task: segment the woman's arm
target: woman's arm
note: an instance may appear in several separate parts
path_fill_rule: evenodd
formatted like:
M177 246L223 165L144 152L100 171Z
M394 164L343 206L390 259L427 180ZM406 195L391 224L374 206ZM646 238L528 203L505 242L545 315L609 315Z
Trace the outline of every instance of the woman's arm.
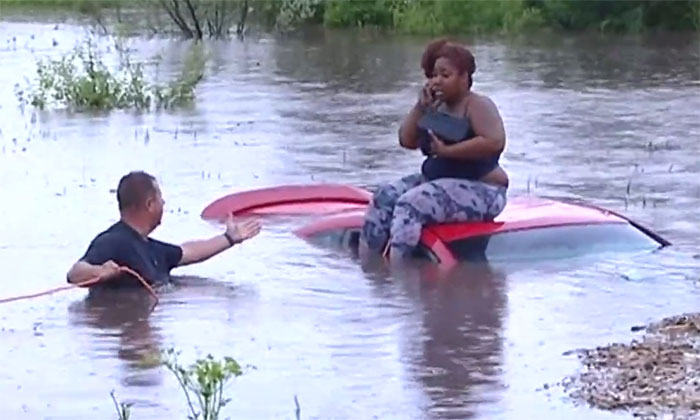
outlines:
M475 96L468 110L467 114L471 122L476 137L469 140L450 145L446 144L432 134L434 144L432 149L436 156L457 159L474 160L490 158L499 154L504 150L506 138L504 126L499 112L496 106L490 98L481 95Z
M416 149L421 145L418 137L418 122L423 115L426 108L435 108L439 105L439 101L435 98L432 90L431 81L425 83L419 94L419 99L413 107L400 126L398 134L399 138L399 142L401 146L407 149Z
M404 120L401 125L398 132L400 145L407 149L417 149L419 146L417 123L424 113L419 103L416 103Z

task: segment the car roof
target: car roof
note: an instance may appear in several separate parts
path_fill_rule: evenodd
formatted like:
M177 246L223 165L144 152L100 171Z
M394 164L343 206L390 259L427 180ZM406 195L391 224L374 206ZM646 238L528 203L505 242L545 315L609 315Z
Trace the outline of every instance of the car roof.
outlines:
M321 184L319 185L287 185L237 192L226 195L215 200L205 207L200 215L204 219L223 219L231 214L235 216L274 214L328 214L333 212L357 209L364 210L369 202L372 194L362 188L338 184Z
M580 224L617 223L628 223L626 219L609 211L591 206L538 197L518 197L509 200L503 212L492 222L447 223L443 224L426 226L426 230L444 242L449 242L475 236L527 229ZM297 230L297 235L306 236L331 229L344 228L357 228L362 225L364 216L364 209L353 209L339 214L323 217Z
M493 222L471 223L451 223L426 226L429 230L444 242L449 242L467 237L527 229L580 224L619 223L628 223L627 219L609 211L591 206L539 197L518 197L510 200L503 211Z

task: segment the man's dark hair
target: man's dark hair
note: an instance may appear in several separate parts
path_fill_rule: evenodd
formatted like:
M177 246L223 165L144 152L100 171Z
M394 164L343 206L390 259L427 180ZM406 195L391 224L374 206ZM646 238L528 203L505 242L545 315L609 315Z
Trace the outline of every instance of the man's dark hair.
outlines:
M117 190L117 198L120 211L136 207L144 203L150 197L156 193L156 179L151 175L142 171L133 171L121 178Z

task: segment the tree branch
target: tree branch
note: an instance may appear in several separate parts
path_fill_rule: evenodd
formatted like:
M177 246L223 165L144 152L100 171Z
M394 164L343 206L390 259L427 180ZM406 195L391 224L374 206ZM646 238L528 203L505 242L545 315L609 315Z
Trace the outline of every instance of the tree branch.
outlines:
M158 0L162 7L168 14L175 23L185 35L185 36L189 38L193 38L194 34L182 17L179 11L179 8L177 0L172 0L172 6L169 5L167 0Z
M248 5L248 0L244 0L243 3L240 19L238 23L237 30L237 35L240 36L243 34L245 27L248 11L249 6Z
M194 24L197 36L199 40L203 39L203 34L199 20L197 16L195 8L192 3L191 0L184 0Z

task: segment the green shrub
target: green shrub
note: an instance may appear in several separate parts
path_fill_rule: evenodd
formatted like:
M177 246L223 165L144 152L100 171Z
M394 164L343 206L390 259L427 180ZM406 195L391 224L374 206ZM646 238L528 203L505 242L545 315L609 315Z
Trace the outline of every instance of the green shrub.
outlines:
M696 0L589 0L585 1L565 0L349 0L325 0L324 25L338 27L360 27L369 25L395 29L401 32L420 34L446 34L498 32L516 32L541 28L553 28L571 31L594 30L608 32L638 32L653 28L688 30L700 28L700 2Z
M144 64L134 63L128 53L118 41L116 46L120 56L120 69L112 70L105 65L102 57L91 39L87 39L84 43L77 45L72 51L57 59L42 59L37 62L37 76L36 83L23 90L17 85L16 93L21 103L43 109L57 106L79 111L88 110L132 109L146 110L154 106L158 108L167 108L189 104L194 100L196 87L203 76L205 62L200 44L193 44L193 49L180 76L175 80L165 85L149 84L144 75Z
M639 32L646 29L661 28L671 30L698 30L700 18L700 7L697 0L594 0L582 1L560 0L527 0L525 5L541 10L547 22L551 25L566 30L578 31L592 29L603 31L628 32Z
M394 27L394 11L404 5L407 1L395 0L356 0L352 1L342 0L327 0L325 6L323 20L327 26L336 27L361 27L368 26L389 27Z
M233 358L227 357L220 361L215 360L210 354L186 368L180 365L177 359L178 354L173 349L169 349L161 354L162 364L175 375L185 395L191 415L189 418L193 420L218 420L220 410L231 400L223 397L223 388L230 379L242 375L241 367Z

